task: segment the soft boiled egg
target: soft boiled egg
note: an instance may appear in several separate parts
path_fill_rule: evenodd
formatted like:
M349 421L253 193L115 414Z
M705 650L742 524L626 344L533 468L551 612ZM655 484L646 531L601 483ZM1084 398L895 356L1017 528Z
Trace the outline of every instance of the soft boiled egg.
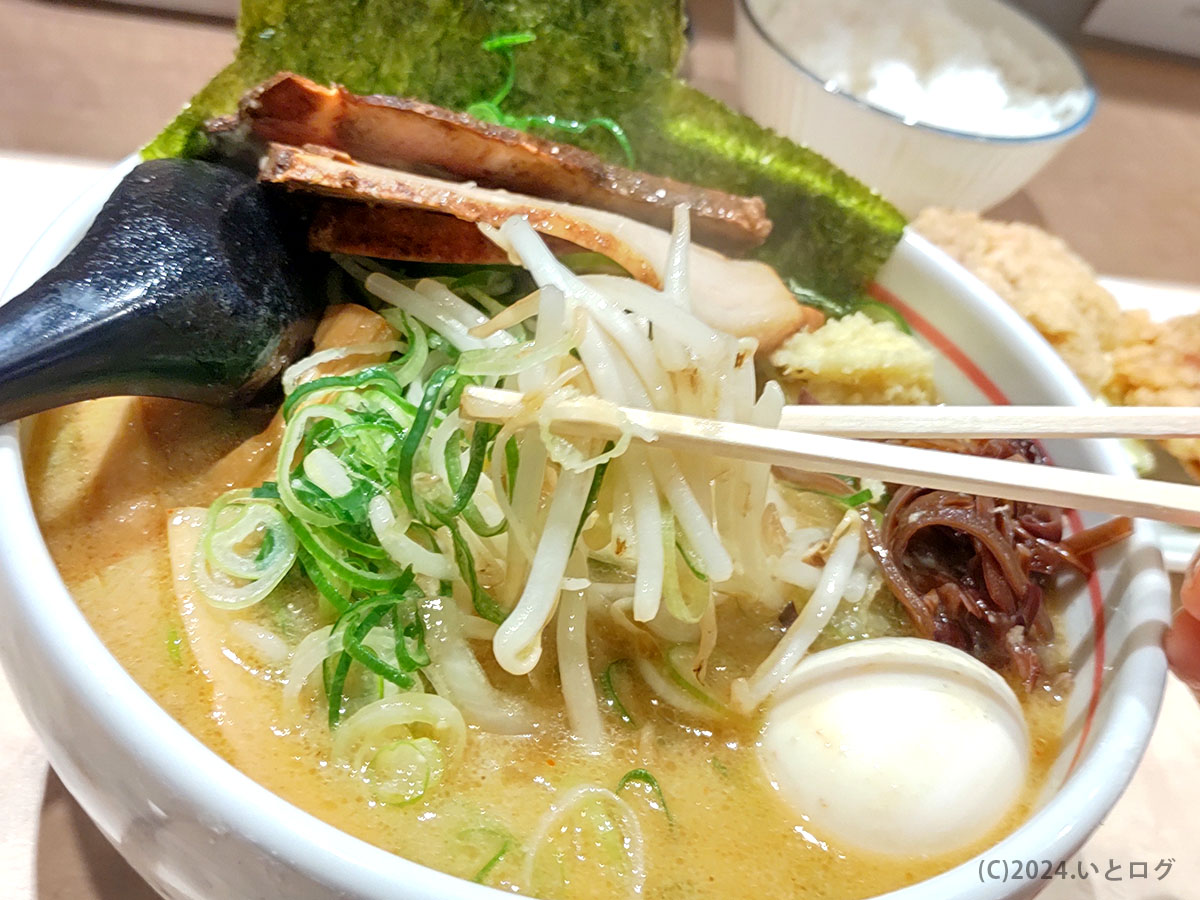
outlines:
M931 855L955 851L982 839L1005 820L1024 791L1029 770L1030 740L1020 703L1005 679L968 654L940 643L914 638L883 638L854 642L810 655L801 662L776 693L768 710L759 748L767 773L785 801L805 819L805 830L844 847L897 856Z

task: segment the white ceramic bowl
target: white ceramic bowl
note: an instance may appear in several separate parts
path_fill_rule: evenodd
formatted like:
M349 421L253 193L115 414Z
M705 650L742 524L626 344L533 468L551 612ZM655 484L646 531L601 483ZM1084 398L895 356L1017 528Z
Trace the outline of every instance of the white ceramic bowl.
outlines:
M950 0L955 11L980 28L998 29L1048 66L1063 89L1083 89L1090 95L1088 104L1079 118L1052 132L1031 137L995 137L906 122L897 115L825 84L823 79L805 67L804 60L795 58L762 19L760 0L736 0L736 43L740 101L744 112L765 125L822 154L888 199L910 218L931 204L981 211L1007 198L1031 179L1066 143L1083 130L1093 114L1096 96L1087 75L1072 51L1041 25L999 0ZM881 4L879 15L886 16L886 4Z
M391 900L500 900L505 894L428 869L366 844L308 815L251 781L197 741L144 693L102 645L71 599L42 541L23 481L18 427L0 427L0 638L0 659L60 778L105 834L143 877L168 897L192 900L255 898ZM1141 528L1130 543L1107 554L1093 584L1068 590L1064 637L1080 677L1068 704L1066 737L1041 808L1012 835L983 855L931 880L888 895L890 900L996 900L1030 896L1047 882L995 879L1002 870L988 860L1057 860L1069 857L1101 821L1129 780L1148 741L1164 686L1166 666L1160 643L1169 608L1168 585L1158 556ZM877 292L896 297L919 332L946 354L939 362L939 380L952 401L1086 402L1087 396L1046 344L984 286L921 238L909 234L880 274ZM16 287L28 283L72 246L120 175L119 171L76 204L49 230L13 280ZM1115 473L1129 468L1119 451L1102 441L1051 446L1057 462Z

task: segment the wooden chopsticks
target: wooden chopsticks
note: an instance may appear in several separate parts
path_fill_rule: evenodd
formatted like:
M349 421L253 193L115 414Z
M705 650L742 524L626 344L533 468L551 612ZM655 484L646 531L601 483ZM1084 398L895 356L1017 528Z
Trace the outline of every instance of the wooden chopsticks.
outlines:
M1100 407L1010 406L959 407L933 406L813 406L785 406L780 427L790 430L872 439L915 438L1142 438L1200 437L1200 409L1175 407Z
M558 403L550 410L553 430L561 434L610 438L631 426L657 447L710 454L805 470L872 478L890 482L1153 519L1200 527L1200 486L1115 476L1053 466L1042 466L807 432L754 426L613 405L586 397ZM1137 412L1141 410L1086 410L1095 421L1089 426L1085 417L1065 416L1075 431L1018 429L1016 420L1001 422L1006 431L952 430L949 424L931 431L886 432L887 437L1001 436L1006 437L1096 436L1096 431L1081 431L1086 425L1111 436L1115 430L1099 421L1112 412ZM503 422L522 413L522 395L516 392L471 386L463 391L460 414L479 421ZM933 407L949 423L965 422L959 408ZM788 427L804 421L805 407L789 407L784 416ZM1046 428L1055 429L1052 413L1039 414ZM852 432L864 436L880 437L879 428ZM981 419L994 408L970 408ZM1074 408L1040 408L1058 413L1075 413ZM1033 408L998 408L1006 414ZM1184 425L1182 433L1193 434L1197 429ZM1196 417L1185 409L1174 413ZM862 420L862 407L852 407ZM893 411L896 407L867 407ZM901 408L901 417L913 408Z

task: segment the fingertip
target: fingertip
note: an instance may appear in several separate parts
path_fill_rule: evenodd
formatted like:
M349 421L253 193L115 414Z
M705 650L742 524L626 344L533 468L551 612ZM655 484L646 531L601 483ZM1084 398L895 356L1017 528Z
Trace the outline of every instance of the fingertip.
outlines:
M1175 615L1171 629L1167 633L1165 644L1166 653L1170 665L1175 674L1196 692L1200 695L1200 620L1182 608Z
M1180 598L1183 608L1189 612L1193 617L1200 618L1200 551L1191 562L1185 574L1180 591Z

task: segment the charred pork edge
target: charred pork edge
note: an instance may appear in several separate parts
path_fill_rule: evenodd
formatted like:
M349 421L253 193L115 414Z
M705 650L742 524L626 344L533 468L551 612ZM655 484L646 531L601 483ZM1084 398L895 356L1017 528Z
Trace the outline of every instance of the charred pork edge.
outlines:
M726 250L745 251L765 241L772 227L761 198L739 196L615 166L589 152L411 99L379 95L361 96L340 87L325 87L300 76L283 71L252 90L241 100L240 115L262 138L288 144L323 144L349 153L362 162L427 170L438 169L455 178L476 180L482 185L608 210L669 230L673 206L682 201L692 206L693 232L698 242ZM411 139L419 131L426 144L436 145L445 156L405 150L422 142ZM430 140L438 129L446 133L447 140ZM394 138L377 132L397 129Z

